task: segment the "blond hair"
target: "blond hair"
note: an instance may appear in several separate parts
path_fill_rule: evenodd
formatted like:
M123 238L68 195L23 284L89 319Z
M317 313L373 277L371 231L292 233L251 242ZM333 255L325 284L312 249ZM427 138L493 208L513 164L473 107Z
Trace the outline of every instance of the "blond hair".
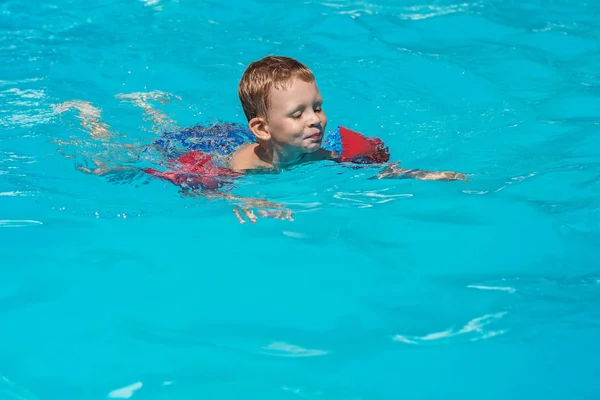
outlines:
M268 56L257 61L250 63L243 75L238 86L238 95L242 105L245 114L248 121L257 117L261 117L266 118L269 107L270 94L273 89L284 89L291 83L292 79L296 78L306 82L315 82L314 74L304 65L298 61L289 57L277 56Z

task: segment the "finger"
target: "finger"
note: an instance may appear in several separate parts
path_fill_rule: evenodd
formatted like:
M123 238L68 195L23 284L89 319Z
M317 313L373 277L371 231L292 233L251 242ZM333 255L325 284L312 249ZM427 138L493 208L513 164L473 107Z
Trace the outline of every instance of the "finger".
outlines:
M290 210L289 209L286 213L286 219L290 221L294 221L292 214L292 211Z
M256 215L255 215L251 209L245 208L243 209L242 209L247 218L249 219L251 223L255 223L257 219Z
M451 172L452 171L448 171L443 174L446 178L448 180L456 180L465 181L467 180L465 175L461 173Z
M259 215L264 218L271 218L282 219L282 215L281 212L273 210L265 210L261 209L257 211Z
M270 212L266 210L259 209L258 212L259 216L263 217L264 218L269 218L271 216L271 212Z
M264 218L272 218L281 219L278 211L273 210L269 210L259 209L258 211L258 215Z
M235 206L233 210L234 213L238 220L240 224L244 224L246 222L241 215L240 211L240 207L239 206Z
M288 210L284 211L284 210L279 211L271 210L262 210L262 209L258 211L258 215L264 218L275 218L279 220L286 220L293 221L292 211Z
M81 165L75 167L81 172L88 174L92 174L93 172L93 170L89 168L82 166L79 166Z

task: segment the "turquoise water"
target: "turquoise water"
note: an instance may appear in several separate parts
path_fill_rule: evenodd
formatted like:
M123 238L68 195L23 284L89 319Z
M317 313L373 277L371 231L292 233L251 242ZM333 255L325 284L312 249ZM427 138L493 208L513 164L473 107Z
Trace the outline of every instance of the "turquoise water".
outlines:
M597 2L487 0L474 2L352 1L303 2L146 0L81 2L61 0L43 4L5 0L0 5L0 399L415 399L596 398L600 395L599 370L600 298L600 7ZM409 167L470 173L470 182L433 182L367 179L378 171L325 164L305 166L277 175L249 177L237 183L234 193L282 203L294 212L294 222L260 218L256 224L238 224L228 201L183 197L174 186L142 176L99 177L78 171L95 154L116 162L128 162L122 144L146 144L162 129L216 121L244 122L235 87L247 63L271 53L297 57L315 71L330 122L385 139L394 158ZM115 138L108 142L91 138L73 110L59 114L55 105L72 100L87 101L100 110ZM172 121L155 127L142 110L114 96L138 92L171 94L170 103L149 102Z

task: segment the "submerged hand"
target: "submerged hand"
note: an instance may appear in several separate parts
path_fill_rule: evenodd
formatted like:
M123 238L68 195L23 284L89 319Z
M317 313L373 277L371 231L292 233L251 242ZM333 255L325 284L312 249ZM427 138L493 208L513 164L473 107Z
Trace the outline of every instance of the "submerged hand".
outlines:
M274 219L293 221L292 212L291 210L273 210L259 209L257 212L261 217L266 218L276 218ZM256 223L257 217L255 213L250 208L246 207L235 206L233 211L241 225L247 222L243 217L244 216L252 223Z
M440 172L425 172L424 176L416 179L428 180L451 181L470 181L465 174L459 173L452 171L442 171Z
M284 208L283 205L266 200L244 197L240 197L218 191L204 191L204 196L211 198L218 198L236 201L242 203L242 205L236 205L233 209L234 214L241 225L247 222L244 217L252 223L256 223L258 218L253 209L253 208L257 209L257 213L260 217L267 218L273 218L283 220L293 221L292 211Z
M415 169L411 169L401 168L397 163L389 166L372 178L373 179L393 179L397 178L402 179L409 178L413 179L426 180L453 181L459 180L462 181L469 181L465 174L449 171L433 172Z
M264 218L273 218L283 220L293 221L292 212L291 210L286 210L281 204L259 199L243 198L244 205L242 207L238 206L234 207L233 211L239 222L243 224L246 222L242 216L242 214L252 223L256 223L257 218L256 214L252 211L251 207L256 207L258 215Z
M109 166L97 160L92 160L96 166L95 168L90 168L79 165L75 167L80 171L87 174L92 174L97 176L104 177L110 182L117 183L130 183L134 180L141 174L141 170L135 167L119 165Z

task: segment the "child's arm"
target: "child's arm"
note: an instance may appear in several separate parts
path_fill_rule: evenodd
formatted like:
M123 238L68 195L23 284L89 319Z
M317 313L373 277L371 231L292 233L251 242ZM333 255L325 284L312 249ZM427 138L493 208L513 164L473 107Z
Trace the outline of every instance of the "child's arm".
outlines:
M60 114L71 109L75 109L79 111L79 115L78 117L81 121L81 125L84 129L88 130L91 137L95 139L101 139L99 140L109 139L112 134L109 130L109 126L100 120L101 116L101 111L97 108L87 101L73 100L53 105L55 113Z
M362 134L343 127L339 127L339 136L341 140L341 154L336 157L339 161L363 164L378 164L387 163L390 158L389 148L381 139L374 137L367 137ZM371 179L392 179L396 178L403 179L408 178L424 180L435 180L452 181L459 180L466 181L467 179L464 174L448 171L434 172L415 169L410 169L400 168L398 163L393 163Z
M408 169L399 167L399 164L394 164L387 167L375 176L369 179L413 179L426 180L449 181L469 181L465 174L449 171L428 171L417 169Z
M245 223L244 217L254 224L257 220L257 216L252 209L255 209L259 217L293 221L292 212L280 204L266 200L237 196L224 192L220 188L232 182L231 178L236 178L231 175L227 181L219 180L219 177L204 175L200 173L172 171L162 172L150 169L142 169L137 167L122 165L112 162L93 159L94 168L80 165L76 168L82 172L106 178L109 182L118 183L130 183L144 174L148 174L168 181L180 187L183 195L189 197L204 197L210 199L221 199L237 203L232 210L241 224Z

